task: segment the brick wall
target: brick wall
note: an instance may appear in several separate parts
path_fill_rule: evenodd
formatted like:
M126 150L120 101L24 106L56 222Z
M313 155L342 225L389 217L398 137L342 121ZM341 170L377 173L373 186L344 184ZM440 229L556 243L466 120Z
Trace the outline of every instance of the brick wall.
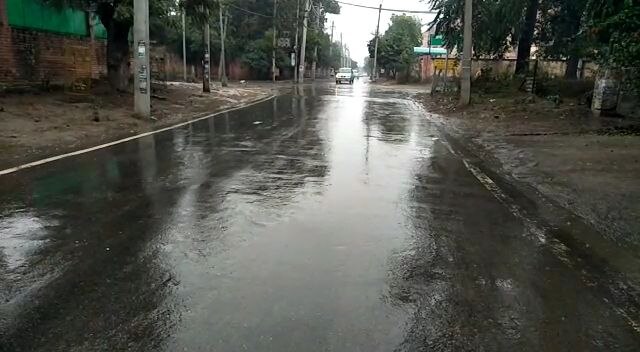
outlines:
M40 84L45 83L69 86L78 81L86 81L106 74L106 42L98 40L94 41L87 37L76 37L9 27L7 21L5 0L0 0L0 83L9 84Z
M228 70L227 75L230 80L247 80L253 78L252 75L251 69L245 66L238 61L232 61L228 66ZM216 75L218 71L216 66Z
M0 83L8 81L13 77L13 73L14 61L12 51L7 49L11 47L11 30L8 26L8 22L6 12L6 5L5 0L0 0Z
M152 47L152 56L157 55L162 55L165 59L165 70L168 80L172 81L181 81L183 78L183 62L181 56L171 52L169 52L163 47ZM246 80L253 79L251 69L247 67L237 60L227 64L227 76L229 80ZM202 78L202 69L201 65L188 64L187 69L188 75L188 79L194 81L200 81ZM218 71L219 71L218 65L212 63L211 68L211 78L215 81L219 81Z

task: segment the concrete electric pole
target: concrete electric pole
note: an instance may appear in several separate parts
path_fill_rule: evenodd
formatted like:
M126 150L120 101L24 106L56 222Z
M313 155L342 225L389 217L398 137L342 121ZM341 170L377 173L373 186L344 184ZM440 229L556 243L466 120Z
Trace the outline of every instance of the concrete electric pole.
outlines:
M294 55L294 60L293 64L294 70L294 83L298 83L298 65L297 61L298 59L298 55L299 25L299 20L300 4L300 0L297 0L296 19L296 32L295 36Z
M344 67L348 67L348 65L350 58L349 54L350 56L349 50L347 45L345 43L344 50L344 54L345 52L344 59Z
M276 42L277 32L276 22L277 12L277 0L274 0L273 11L273 34L272 47L273 45L272 52L272 81L275 85L276 81L276 46L277 40Z
M206 18L203 29L204 33L204 44L203 67L203 92L208 93L211 91L210 86L210 35L209 16L209 12L210 11L206 10L206 14L205 18Z
M149 57L150 53L149 40L149 7L148 0L134 0L134 44L136 47L134 55L134 110L136 114L142 117L147 118L151 117L150 106L151 84Z
M312 68L312 78L315 82L316 76L317 67L318 55L318 44L316 43L314 50ZM320 4L318 4L316 15L316 33L321 33L320 26L320 22L321 8Z
M375 43L374 53L373 70L371 77L372 81L374 81L374 82L378 79L377 60L377 56L379 41L379 27L382 8L382 4L379 5L379 10L377 24L375 38L376 38Z
M471 78L471 68L472 46L472 8L473 10L472 0L465 0L463 39L463 52L461 76L461 86L460 105L468 105L470 102Z
M344 67L344 48L343 39L343 35L344 34L340 33L340 67Z
M344 52L345 52L344 67L349 67L349 59L350 59L348 46L345 43Z
M333 50L334 31L334 27L335 27L334 21L332 21L330 38L329 55L330 58L332 58Z
M182 40L183 62L183 81L187 82L187 72L186 45L186 11L183 7L182 12Z
M301 48L300 62L299 67L300 72L299 73L299 82L304 84L305 64L306 45L307 39L307 26L309 13L311 5L309 0L305 0L304 5L303 29Z
M220 31L221 41L221 52L220 61L221 75L220 79L222 87L227 87L228 85L227 81L226 68L225 48L226 32L226 24L228 20L228 16L226 16L223 22L223 13L222 5L219 10Z

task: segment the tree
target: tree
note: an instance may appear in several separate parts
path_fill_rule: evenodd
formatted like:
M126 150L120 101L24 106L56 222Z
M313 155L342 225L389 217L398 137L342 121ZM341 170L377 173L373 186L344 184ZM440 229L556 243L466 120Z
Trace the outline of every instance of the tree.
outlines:
M273 22L273 0L150 0L150 34L155 42L173 49L177 53L182 54L181 12L186 10L187 18L187 55L191 63L201 62L203 50L202 29L205 23L210 22L212 59L217 60L220 49L220 35L217 23L218 11L221 1L226 4L229 17L228 28L225 43L226 57L241 60L260 78L270 71L272 45L270 41ZM130 33L133 23L133 0L40 0L58 6L70 6L95 13L107 31L107 66L109 82L115 90L126 90L129 82ZM278 0L278 31L295 32L295 17L297 0ZM320 15L323 24L327 13L340 13L340 5L334 0L320 0L323 10ZM277 63L282 66L288 63L288 53L278 50ZM330 44L323 39L322 43L327 51ZM323 46L319 46L319 52L323 51Z
M367 57L364 58L364 62L363 66L364 72L371 73L373 69L373 59L367 56Z
M332 67L336 69L341 67L341 60L343 53L343 49L340 44L339 42L334 42L332 43L331 44L332 50L332 54L328 56L329 60L329 67Z
M108 79L112 88L116 90L127 90L129 74L129 33L133 24L133 0L41 0L46 3L50 3L56 6L68 6L90 11L96 14L107 31L107 63ZM150 17L156 19L166 18L171 11L176 9L176 5L175 1L167 0L150 0Z
M335 0L320 0L324 13L335 14L340 14L340 7L339 3Z
M523 1L515 0L474 0L472 23L474 36L473 45L473 51L475 56L501 57L514 46L524 7ZM443 35L445 44L449 49L462 48L464 0L432 0L432 10L437 12L433 25L437 33Z
M564 76L567 79L576 79L579 60L587 55L589 51L589 42L582 30L584 25L583 21L588 0L546 0L541 3L540 15L537 31L536 42L539 42L539 52L544 57L567 60L567 64Z
M272 38L273 14L273 0L225 0L229 4L227 8L229 19L225 43L226 55L231 61L238 60L250 68L255 78L267 78L271 68L271 58L273 46ZM297 0L278 0L277 29L280 36L286 31L290 35L295 34ZM318 52L320 67L325 64L321 59L323 51L328 51L329 45L328 35L309 30L307 45L307 51L312 52L316 44L320 44ZM323 7L319 14L314 11L310 12L309 23L316 23L318 14L320 16L320 24L325 22L326 13L339 13L340 8L336 0L321 0ZM218 0L183 0L189 7L187 13L198 12L198 8L202 6L208 7L212 11L216 11ZM276 64L281 67L290 65L289 52L276 47ZM219 47L219 35L215 35L214 46ZM313 55L307 55L307 62L313 61ZM296 39L290 37L292 42Z
M586 0L474 0L473 27L474 37L473 50L476 57L482 56L499 58L512 48L517 47L516 74L522 74L527 70L532 46L535 40L543 44L542 54L548 57L569 59L566 75L576 71L578 60L585 50L585 43L578 37ZM432 7L437 13L434 23L437 32L443 34L447 48L461 47L462 41L461 35L462 31L463 0L433 0ZM546 43L555 43L556 45L545 48Z
M240 57L241 62L250 67L256 76L262 78L267 78L269 74L271 66L271 55L273 32L269 30L264 37L256 39L247 43Z
M417 18L404 15L392 15L390 26L381 37L378 44L378 66L387 70L396 78L398 72L405 72L407 80L408 79L415 59L413 52L413 48L420 45L422 36L421 29L421 24ZM374 58L375 42L375 36L368 44L369 53L371 58Z
M473 20L474 42L473 50L475 56L501 57L504 53L517 45L517 56L516 75L526 71L532 45L537 43L541 56L567 60L566 78L571 79L576 77L577 67L580 58L593 57L605 67L640 67L640 4L638 0L474 0ZM461 47L462 20L464 0L432 0L432 7L437 13L434 23L436 31L444 36L446 46L451 49Z
M526 8L518 40L517 57L515 70L515 74L524 74L527 70L533 42L540 0L526 0Z
M589 0L587 7L587 19L589 23L589 34L594 43L598 60L604 67L617 69L622 68L635 68L640 67L640 5L637 0Z

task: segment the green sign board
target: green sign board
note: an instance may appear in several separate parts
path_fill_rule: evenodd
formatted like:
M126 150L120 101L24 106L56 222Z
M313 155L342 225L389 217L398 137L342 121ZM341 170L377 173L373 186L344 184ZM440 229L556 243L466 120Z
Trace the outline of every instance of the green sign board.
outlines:
M414 54L421 56L445 56L447 53L446 49L438 47L414 47Z
M433 46L444 46L444 40L442 35L436 35L430 39L430 45Z

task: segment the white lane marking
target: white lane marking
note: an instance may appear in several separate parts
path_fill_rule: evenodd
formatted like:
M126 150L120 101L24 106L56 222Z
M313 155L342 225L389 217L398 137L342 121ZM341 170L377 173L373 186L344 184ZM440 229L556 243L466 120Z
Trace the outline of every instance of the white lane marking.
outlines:
M465 166L484 187L517 218L522 221L526 229L536 237L541 245L546 245L556 256L560 260L570 268L575 269L575 263L571 260L569 255L570 249L564 244L557 239L546 236L547 230L540 226L534 221L528 218L522 208L516 204L514 200L509 196L487 175L476 166L471 163L466 157L455 151L444 138L439 141L444 144L449 151L463 162ZM617 306L612 302L605 298L603 300L617 313L625 319L630 327L637 333L640 333L640 324L624 310ZM585 282L593 281L589 274L583 271L582 275ZM612 291L616 290L609 287Z
M209 114L184 122L167 127L152 131L128 137L119 140L72 152L51 157L35 161L0 171L0 176L16 172L25 169L48 163L62 159L78 155L105 148L140 138L166 131L190 124L202 120L214 117L218 115L241 109L273 99L277 95L272 95L262 99L246 104L220 111L215 113Z

